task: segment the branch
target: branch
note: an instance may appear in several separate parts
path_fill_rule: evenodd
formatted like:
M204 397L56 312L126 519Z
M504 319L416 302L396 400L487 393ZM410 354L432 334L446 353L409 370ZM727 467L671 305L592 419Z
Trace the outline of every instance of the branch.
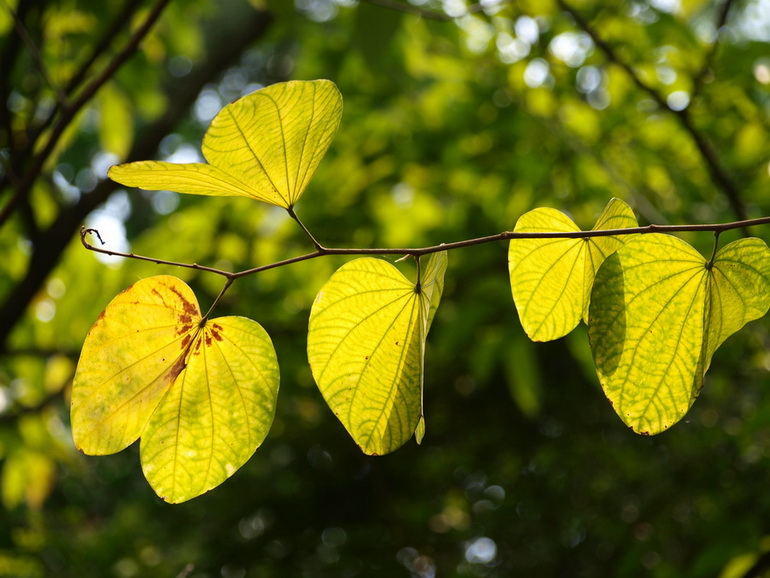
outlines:
M622 236L637 234L684 232L711 232L717 235L729 230L744 229L750 226L770 224L770 216L720 224L672 225L652 225L628 228L562 232L519 232L507 231L492 235L453 242L417 248L326 248L316 243L316 248L314 252L241 271L233 272L197 264L172 261L146 256L100 248L88 242L86 236L93 233L103 245L104 243L97 229L89 228L82 228L80 234L81 242L85 248L91 251L107 255L208 272L225 277L230 281L271 269L330 255L354 256L371 255L412 256L416 258L438 252L515 239L586 239L595 237Z
M91 83L87 85L75 100L62 108L61 114L44 147L35 157L31 167L20 181L19 185L6 205L0 212L0 227L12 215L21 199L28 194L44 165L55 148L66 129L78 113L91 99L97 92L137 50L141 42L149 32L170 0L158 0L153 8L143 23L135 32L125 47Z
M66 97L71 97L84 81L93 65L131 20L133 15L141 6L141 1L127 0L121 10L113 20L112 24L105 31L99 41L95 44L89 57L83 62L64 87L63 92ZM44 121L37 126L28 128L28 141L33 144L40 136L53 122L56 117L66 106L66 101L59 101Z
M557 0L557 4L566 12L570 14L580 28L587 33L609 60L617 65L626 72L639 89L648 94L657 104L661 109L669 111L675 115L696 146L714 182L728 198L734 212L739 220L746 220L747 214L740 196L739 188L732 180L720 163L712 146L693 124L687 108L680 110L672 109L660 93L642 80L633 68L618 56L614 48L601 38L596 30L576 11L564 0ZM744 229L744 235L749 236L748 231Z
M210 25L206 41L205 58L183 79L174 80L166 86L166 98L175 105L167 108L165 114L146 128L135 142L125 161L139 160L152 155L163 138L185 117L200 91L205 85L216 80L217 76L238 59L244 50L265 34L272 19L268 12L252 10L247 3L228 3L224 14ZM85 216L106 200L117 187L116 183L106 180L99 183L91 193L82 196L76 204L62 208L52 223L41 232L39 242L34 246L24 275L3 297L3 301L0 305L0 352L4 351L9 335L26 312L32 300L58 262L63 252L79 229Z
M720 45L719 32L724 25L726 24L730 10L733 4L733 0L725 0L721 8L718 12L715 24L716 37L709 51L705 56L704 61L700 70L693 79L693 88L691 98L691 102L695 100L701 91L705 79L712 67L717 52Z
M131 19L133 15L141 6L141 2L136 0L126 0L120 12L117 14L112 23L104 32L101 38L94 47L91 54L83 63L69 81L64 89L66 94L70 95L79 87L86 77L91 67L96 61L107 49L114 39Z
M0 121L2 125L0 129L7 134L8 144L12 144L13 135L10 112L7 104L8 98L13 87L11 82L12 72L15 67L20 51L22 42L19 36L14 34L8 34L0 59L0 94ZM32 9L34 4L33 0L20 3L13 18L23 22ZM0 191L3 187L5 179L0 178ZM11 10L7 2L3 2L5 10Z
M40 75L44 82L53 93L59 106L64 106L66 99L64 94L52 81L43 61L42 56L37 46L31 36L28 32L22 20L16 11L4 1L7 9L13 20L16 31L19 37L25 44Z
M444 12L433 10L424 9L414 5L401 2L397 0L363 0L370 4L405 13L419 16L426 19L445 21L451 21L459 16L452 16ZM469 6L464 14L460 15L460 17L480 12L487 8L493 8L509 1L510 0L498 0L498 2L484 4L480 3Z

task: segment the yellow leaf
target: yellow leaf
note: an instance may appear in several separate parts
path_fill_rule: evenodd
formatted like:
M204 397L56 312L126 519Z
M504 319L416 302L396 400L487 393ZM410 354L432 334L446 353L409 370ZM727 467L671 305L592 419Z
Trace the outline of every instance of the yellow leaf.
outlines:
M357 259L341 267L321 289L311 309L308 339L308 356L314 378L327 403L362 450L366 454L381 455L393 451L402 445L415 433L420 442L425 432L422 402L424 348L428 330L443 290L443 279L447 264L446 251L431 256L421 278L419 288L406 279L394 266L382 260L370 258Z
M606 395L623 421L636 432L642 434L658 434L681 419L688 411L701 389L704 374L717 347L749 321L764 316L770 305L770 251L763 241L755 238L744 239L731 243L717 253L712 266L696 251L682 240L668 235L652 234L634 237L604 262L596 278L590 308L589 337L596 367Z
M339 124L342 111L342 98L333 82L326 80L293 81L271 85L224 107L213 120L203 140L202 152L209 164L195 163L178 164L159 161L143 161L114 166L109 171L110 178L125 185L150 190L170 190L183 193L205 195L241 195L286 208L293 207L303 193L330 144Z
M193 498L220 484L244 464L264 439L273 420L278 384L278 366L269 337L256 322L240 317L217 318L203 323L195 296L187 285L175 277L159 276L137 282L111 301L91 330L84 344L73 385L71 419L75 445L89 455L117 453L142 435L141 456L144 473L157 494L169 502L180 502Z
M560 238L550 239L511 239L509 247L509 271L513 297L523 329L533 341L548 341L564 336L574 329L581 319L587 319L591 292L595 274L606 257L622 245L626 236L607 236L581 239ZM525 214L518 220L514 231L523 233L544 232L576 232L580 230L570 218L555 209L539 208ZM611 199L592 230L600 230L635 227L637 223L630 206L618 199Z

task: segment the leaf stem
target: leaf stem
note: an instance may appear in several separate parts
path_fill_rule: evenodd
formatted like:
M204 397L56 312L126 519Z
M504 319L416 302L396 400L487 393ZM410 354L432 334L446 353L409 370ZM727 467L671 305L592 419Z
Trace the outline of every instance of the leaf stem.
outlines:
M310 239L317 251L321 252L325 252L326 250L315 238L309 230L299 218L295 211L294 212L293 206L289 206L286 210L291 218L297 223L309 239Z
M422 275L421 266L421 260L420 256L414 256L416 263L416 282L414 292L419 295L421 292L421 273Z
M712 253L710 260L706 264L706 269L710 271L713 267L719 244L719 240L720 232L715 230L714 235L714 245Z
M223 296L234 282L236 278L228 277L223 287L220 292L211 305L206 313L202 318L201 322L201 326L205 325L205 324Z

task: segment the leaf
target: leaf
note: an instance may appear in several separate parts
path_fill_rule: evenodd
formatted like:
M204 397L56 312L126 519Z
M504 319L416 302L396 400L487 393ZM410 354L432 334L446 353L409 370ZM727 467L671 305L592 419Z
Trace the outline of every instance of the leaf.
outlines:
M100 115L102 120L99 124L99 135L101 147L119 158L125 158L129 152L133 141L134 121L131 111L131 103L127 96L118 88L108 83L99 91L98 96L100 104Z
M670 427L686 414L702 387L704 374L717 347L745 324L764 315L770 305L770 251L763 241L755 238L744 239L731 243L718 252L710 270L705 259L684 241L668 235L653 234L634 237L606 261L597 274L590 307L589 337L596 367L606 395L623 421L639 434L656 434Z
M286 208L293 207L304 191L331 142L339 124L342 111L342 98L334 83L327 80L280 82L252 93L223 108L213 120L203 140L202 152L209 164L195 163L178 164L161 161L143 161L114 166L109 171L110 178L125 185L150 190L170 190L191 194L221 196L240 195Z
M73 385L71 417L75 445L88 455L116 454L141 436L141 460L145 475L155 492L167 501L176 503L191 499L219 485L248 460L266 436L273 419L279 379L277 360L271 341L260 325L243 317L221 317L203 324L196 298L188 286L172 276L157 276L137 282L113 299L90 330L82 350Z
M571 332L583 318L587 321L590 296L595 274L606 257L614 252L625 240L621 235L580 239L561 238L545 239L511 239L509 247L509 271L513 297L523 329L533 341L547 341L559 338ZM580 230L570 218L556 209L538 208L522 215L516 225L514 232L576 232ZM611 199L592 230L614 229L636 227L637 222L630 207L623 200Z
M366 258L354 260L338 269L318 294L311 311L308 339L308 356L314 378L327 403L362 450L369 455L381 455L393 451L402 445L415 433L420 442L426 430L422 410L423 368L425 343L428 331L443 290L443 279L447 264L446 251L432 255L425 267L419 289L407 279L392 265L380 259Z

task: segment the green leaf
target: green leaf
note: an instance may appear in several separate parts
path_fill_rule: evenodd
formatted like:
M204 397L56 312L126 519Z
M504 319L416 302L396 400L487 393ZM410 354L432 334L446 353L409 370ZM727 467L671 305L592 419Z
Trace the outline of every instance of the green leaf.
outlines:
M616 251L627 237L619 236L607 236L582 239L559 238L551 239L511 239L509 247L509 272L513 297L523 329L533 341L547 341L559 338L571 332L583 318L587 321L590 296L595 274L606 257ZM570 218L556 209L538 208L521 216L516 225L514 232L576 232L580 230ZM623 200L611 199L592 230L601 230L636 227L637 222L630 207Z
M100 106L100 115L102 120L99 124L99 133L100 143L103 149L114 154L119 158L125 158L129 152L133 141L134 121L131 110L131 102L124 92L113 84L107 83L98 94Z
M596 367L606 395L623 421L639 434L656 434L670 427L686 414L702 387L704 374L717 347L745 324L764 315L770 305L770 251L763 241L755 238L744 239L731 243L718 252L711 268L702 256L682 240L668 235L652 234L632 238L603 264L597 275L590 308L589 337Z
M171 190L183 193L203 195L240 195L286 208L292 207L301 196L328 148L340 122L343 99L333 82L326 80L293 81L271 85L224 107L213 120L203 140L202 152L209 164L195 163L178 164L160 161L143 161L114 166L109 171L110 178L125 185L150 190Z
M75 445L90 456L119 452L141 436L141 459L145 476L158 495L170 502L183 502L218 486L245 463L265 438L274 416L279 377L277 361L271 340L259 324L243 317L224 317L202 322L197 300L188 286L175 277L159 276L137 282L116 297L103 312L86 337L73 384L71 418Z
M392 265L382 260L370 258L357 259L338 269L318 294L311 311L308 339L308 356L314 378L327 403L362 450L366 454L381 455L393 451L405 443L414 433L420 442L425 432L422 403L424 349L428 330L441 297L447 263L446 251L431 256L423 272L420 285L416 287Z

